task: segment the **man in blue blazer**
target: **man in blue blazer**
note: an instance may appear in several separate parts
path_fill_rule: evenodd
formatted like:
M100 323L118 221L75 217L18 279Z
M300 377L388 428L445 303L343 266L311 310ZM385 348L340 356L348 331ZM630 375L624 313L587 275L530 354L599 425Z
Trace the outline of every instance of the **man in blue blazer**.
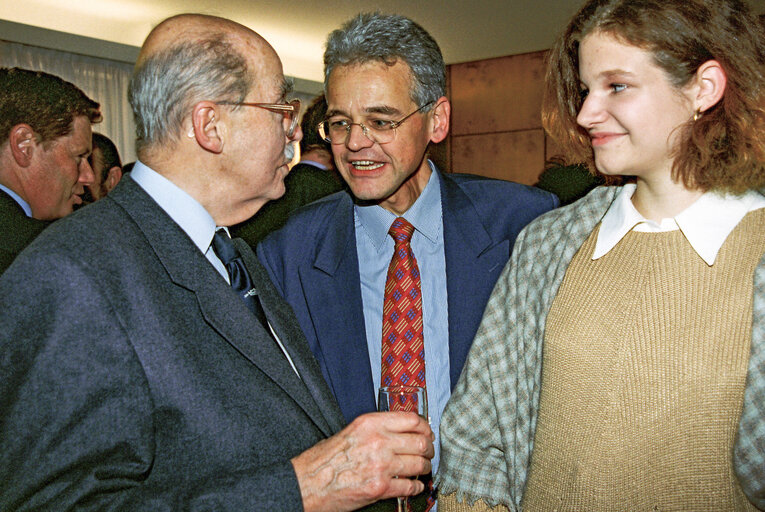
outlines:
M425 362L431 427L437 432L440 415L461 370L494 283L508 259L517 234L529 221L558 205L556 196L527 186L474 176L442 174L426 157L428 144L442 142L449 130L450 104L445 95L445 67L438 45L421 26L402 16L362 13L329 36L325 56L325 89L328 105L327 120L320 125L322 135L330 142L337 166L352 193L340 192L322 199L295 213L283 229L261 242L257 253L280 293L292 307L347 421L375 409L376 389L380 385L383 291L394 242L386 232L395 218L403 217L416 228L410 243L419 267L422 283Z
M428 472L433 451L431 430L425 420L403 413L366 415L347 426L292 314L244 240L229 240L222 229L253 214L268 200L282 195L288 160L284 146L300 139L296 105L284 101L289 90L278 56L265 40L242 25L212 16L182 15L165 20L150 33L139 56L128 94L137 122L139 163L107 197L52 225L22 252L0 281L0 510L245 511L351 511L381 499L421 492L423 483L404 477ZM250 309L235 289L262 307L263 316ZM246 276L252 280L245 288L237 286Z

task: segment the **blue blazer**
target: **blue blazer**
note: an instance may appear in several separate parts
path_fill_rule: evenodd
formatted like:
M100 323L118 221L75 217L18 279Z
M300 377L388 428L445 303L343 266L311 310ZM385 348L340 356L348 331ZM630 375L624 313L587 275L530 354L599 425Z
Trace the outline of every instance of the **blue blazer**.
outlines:
M282 229L272 234L258 245L257 253L277 289L292 307L327 382L338 401L347 421L377 408L366 338L355 235L352 197L347 192L339 192L315 202L296 212ZM452 388L456 384L492 289L510 255L516 237L522 228L539 215L557 206L559 201L553 194L525 185L475 176L440 173L448 300L450 380Z

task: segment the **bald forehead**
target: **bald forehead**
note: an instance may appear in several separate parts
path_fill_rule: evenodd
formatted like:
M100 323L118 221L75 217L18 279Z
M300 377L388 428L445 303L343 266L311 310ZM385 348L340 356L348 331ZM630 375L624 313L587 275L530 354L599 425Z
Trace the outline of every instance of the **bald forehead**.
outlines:
M224 32L231 43L240 48L243 54L264 57L270 57L276 55L269 43L258 34L245 26L228 19L213 16L197 14L183 14L166 19L153 29L143 44L137 62L137 66L141 64L144 60L156 54L181 43L186 43L207 38L212 34Z

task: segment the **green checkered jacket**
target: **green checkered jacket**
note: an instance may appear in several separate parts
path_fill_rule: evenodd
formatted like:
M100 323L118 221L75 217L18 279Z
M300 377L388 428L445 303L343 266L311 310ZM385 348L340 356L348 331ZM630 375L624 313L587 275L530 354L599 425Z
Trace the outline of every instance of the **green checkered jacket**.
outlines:
M470 504L480 498L492 506L502 504L514 512L519 511L530 463L540 391L542 349L546 318L571 259L601 220L619 191L620 187L598 187L585 198L571 205L547 213L528 225L517 239L513 253L490 298L465 367L443 415L441 426L441 461L436 481L440 495L458 493L458 500L467 499ZM735 449L733 464L745 492L755 506L765 510L765 256L755 271L752 345L744 403Z

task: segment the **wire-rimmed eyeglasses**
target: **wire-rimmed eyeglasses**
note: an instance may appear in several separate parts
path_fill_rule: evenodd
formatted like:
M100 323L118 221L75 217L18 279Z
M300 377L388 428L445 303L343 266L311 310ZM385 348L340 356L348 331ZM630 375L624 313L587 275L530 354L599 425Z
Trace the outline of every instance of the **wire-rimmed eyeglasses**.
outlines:
M383 144L391 142L395 139L396 133L396 129L404 122L415 114L435 103L435 99L423 105L400 120L396 121L372 117L367 119L363 122L357 123L350 122L350 120L341 118L326 120L318 124L318 131L320 136L326 141L332 144L343 144L347 141L351 128L355 125L359 126L366 137L370 140L379 144Z
M221 101L216 103L220 105L245 106L261 108L273 112L282 114L289 123L289 126L286 131L286 135L289 139L294 135L297 127L301 103L299 99L293 99L286 103L257 103Z

